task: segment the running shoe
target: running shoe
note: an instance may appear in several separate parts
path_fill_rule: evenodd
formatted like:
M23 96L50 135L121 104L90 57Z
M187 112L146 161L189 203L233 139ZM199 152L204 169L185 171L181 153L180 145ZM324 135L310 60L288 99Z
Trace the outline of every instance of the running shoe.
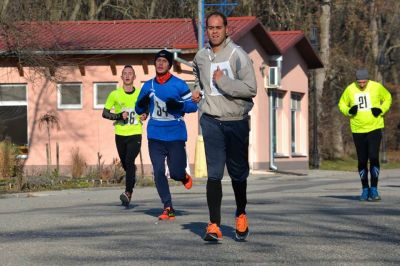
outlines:
M359 199L361 201L367 201L369 197L369 188L364 188L363 187L362 192Z
M174 220L175 218L175 212L173 208L172 207L168 207L166 208L165 208L160 216L158 216L158 219L161 220Z
M209 223L206 229L206 233L203 239L206 241L217 241L222 240L222 234L220 229L216 223Z
M125 192L120 195L120 199L122 203L122 205L128 207L130 203L131 199L131 195L132 195L131 193L126 191L127 192Z
M377 189L377 187L371 187L370 190L370 194L369 196L371 201L377 201L381 200L381 198Z
M246 214L242 214L238 217L236 217L236 225L235 236L236 240L240 241L244 241L247 237L249 234L249 232L247 218Z
M190 189L192 188L193 180L192 182L192 177L188 174L186 172L186 179L183 181L181 182L184 184L185 188L189 190Z

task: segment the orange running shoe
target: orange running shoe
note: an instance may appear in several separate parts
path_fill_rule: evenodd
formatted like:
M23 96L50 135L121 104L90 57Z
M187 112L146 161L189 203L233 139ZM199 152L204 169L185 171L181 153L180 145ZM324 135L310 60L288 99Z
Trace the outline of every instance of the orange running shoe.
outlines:
M172 207L168 207L166 208L165 208L160 216L158 216L158 219L161 220L174 220L175 218L175 212L173 208Z
M238 217L236 217L236 225L235 236L236 240L240 241L244 241L247 237L249 235L249 231L248 227L247 216L244 214L242 214Z
M222 234L220 229L216 223L209 223L206 229L206 233L203 239L206 241L217 241L222 240Z
M185 188L189 190L190 189L192 188L193 180L192 182L192 177L188 174L186 172L186 179L183 181L181 182L184 184Z

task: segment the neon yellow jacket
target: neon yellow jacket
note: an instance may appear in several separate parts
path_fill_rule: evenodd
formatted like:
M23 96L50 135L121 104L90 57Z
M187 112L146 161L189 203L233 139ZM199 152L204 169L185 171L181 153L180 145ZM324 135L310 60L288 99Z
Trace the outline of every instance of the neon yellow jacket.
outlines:
M135 106L138 96L140 92L140 89L135 88L134 93L130 94L125 93L124 89L119 87L115 90L111 92L108 96L104 107L110 110L114 108L115 113L128 112L128 119L124 121L122 120L118 120L114 122L115 130L115 135L126 136L130 136L135 135L142 134L142 124L140 120L140 116L135 113Z
M345 116L350 117L350 125L352 133L367 133L380 128L384 128L384 121L383 116L390 108L392 101L391 93L381 84L375 81L369 80L364 90L361 90L357 82L351 83L344 91L339 101L338 108ZM377 117L374 116L370 109L374 107L380 108L383 112ZM355 105L358 105L358 110L355 116L349 114L350 108Z

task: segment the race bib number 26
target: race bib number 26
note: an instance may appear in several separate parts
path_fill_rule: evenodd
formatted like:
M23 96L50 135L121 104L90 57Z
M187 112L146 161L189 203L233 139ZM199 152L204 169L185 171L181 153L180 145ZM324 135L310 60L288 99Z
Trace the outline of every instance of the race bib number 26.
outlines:
M124 121L124 124L134 125L138 124L138 120L136 118L136 114L134 110L132 109L125 108L122 110L128 113L128 119Z

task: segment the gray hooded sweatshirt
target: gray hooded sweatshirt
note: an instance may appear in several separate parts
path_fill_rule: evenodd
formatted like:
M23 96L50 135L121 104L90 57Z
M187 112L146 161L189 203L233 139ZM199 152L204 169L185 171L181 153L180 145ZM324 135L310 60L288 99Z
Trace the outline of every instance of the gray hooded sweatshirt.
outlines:
M209 45L199 51L196 55L193 62L193 69L195 76L195 83L194 90L201 90L203 97L199 104L199 108L201 112L212 116L219 120L228 121L241 120L248 117L248 112L252 109L253 105L252 98L256 96L257 91L255 74L251 60L247 54L242 48L238 46L228 37L225 41L223 47L215 54ZM212 80L213 73L218 67L225 73L215 84Z

